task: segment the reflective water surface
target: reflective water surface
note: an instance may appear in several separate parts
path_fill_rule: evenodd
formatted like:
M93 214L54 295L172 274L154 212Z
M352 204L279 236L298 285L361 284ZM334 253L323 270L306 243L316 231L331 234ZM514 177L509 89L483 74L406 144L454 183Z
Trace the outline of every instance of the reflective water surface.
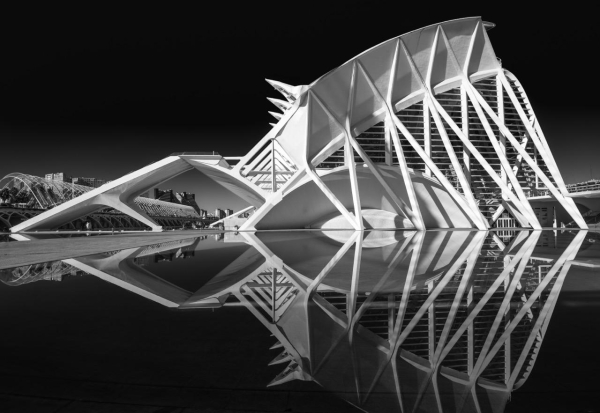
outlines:
M589 231L553 231L384 231L358 232L332 231L233 233L184 237L156 244L0 269L0 315L3 326L0 411L295 411L442 412L599 411L596 389L600 388L598 337L600 290L600 235ZM30 235L0 246L44 248L45 243ZM83 238L79 242L92 244L102 237Z

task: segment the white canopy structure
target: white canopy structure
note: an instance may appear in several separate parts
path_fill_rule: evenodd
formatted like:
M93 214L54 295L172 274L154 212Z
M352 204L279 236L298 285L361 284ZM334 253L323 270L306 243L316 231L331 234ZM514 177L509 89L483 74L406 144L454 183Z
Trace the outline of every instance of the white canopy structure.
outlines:
M544 193L552 196L581 228L588 227L568 193L544 135L523 89L516 77L502 67L494 52L486 31L494 26L474 16L432 25L386 41L362 53L307 86L292 86L276 81L267 80L286 100L269 99L282 113L273 113L277 122L266 136L233 166L218 155L185 153L172 156L112 182L86 199L81 198L15 227L13 231L54 226L79 208L89 208L104 203L146 222L156 230L162 229L132 205L133 197L151 186L195 167L258 209L239 230L310 228L346 228L350 229L411 227L420 230L436 228L468 228L485 229L496 226L499 218L507 215L516 226L538 229L548 225L548 219L533 208L528 199Z

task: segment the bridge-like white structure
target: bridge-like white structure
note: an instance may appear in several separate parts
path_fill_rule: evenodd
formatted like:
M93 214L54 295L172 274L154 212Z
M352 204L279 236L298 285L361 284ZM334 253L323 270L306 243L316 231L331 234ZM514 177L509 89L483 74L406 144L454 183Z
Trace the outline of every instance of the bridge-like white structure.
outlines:
M286 100L270 99L282 113L272 112L277 121L269 132L244 157L224 158L218 155L188 153L176 154L123 177L14 227L13 231L50 228L102 205L110 206L132 216L157 230L162 229L132 203L135 197L152 186L193 168L198 169L254 206L256 211L239 230L310 228L414 228L420 230L435 228L474 228L483 230L495 226L501 217L509 216L521 226L537 229L548 226L548 219L531 205L529 198L548 192L580 228L586 228L586 223L570 197L541 128L523 88L515 76L503 68L492 47L486 31L494 26L476 17L450 21L426 27L386 41L362 53L308 85L292 86L274 81L268 81Z
M11 227L11 215L17 215L17 219L27 217L27 223L33 223L32 216L37 215L32 210L39 209L52 209L58 207L64 203L76 200L76 203L85 199L85 195L95 188L59 181L49 180L39 177L21 173L11 173L0 179L0 191L6 188L16 197L22 194L26 195L29 199L26 210L19 212L19 207L11 210L0 210L0 224L4 223L7 227ZM154 224L154 219L149 217L172 218L199 220L200 216L191 206L173 203L136 195L130 203L131 207L148 217ZM73 220L88 214L80 214L82 208L77 208L77 215L60 215L61 220L59 226L71 221L68 217L74 216ZM94 212L107 206L99 203L90 212Z

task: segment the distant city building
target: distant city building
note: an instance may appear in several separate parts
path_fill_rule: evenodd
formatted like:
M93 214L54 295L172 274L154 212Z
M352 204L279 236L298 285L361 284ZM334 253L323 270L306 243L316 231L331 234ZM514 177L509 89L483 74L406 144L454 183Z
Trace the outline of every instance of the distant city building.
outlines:
M102 179L95 178L81 177L73 177L71 181L74 184L91 187L93 188L97 188L111 181L107 181Z
M178 193L173 191L172 189L168 189L164 190L159 188L154 188L154 199L162 200L162 201L174 203L191 206L194 210L200 214L200 209L195 200L195 194L183 191Z
M229 216L233 214L233 210L231 209L226 209L226 216Z
M72 178L66 175L62 172L58 172L56 173L49 173L45 174L45 179L48 180L58 181L65 182L71 182Z
M206 218L207 216L207 211L203 209L200 209L199 212L198 212L201 217L202 218Z
M71 177L67 175L63 172L58 172L56 173L49 173L45 174L45 179L47 180L63 182L95 188L97 188L111 181L96 178L82 177Z
M226 217L225 213L226 212L219 208L218 207L215 211L215 214L214 214L217 219L221 219Z
M167 202L174 202L176 199L174 195L173 189L169 189L163 190L159 188L154 188L154 199L161 200Z

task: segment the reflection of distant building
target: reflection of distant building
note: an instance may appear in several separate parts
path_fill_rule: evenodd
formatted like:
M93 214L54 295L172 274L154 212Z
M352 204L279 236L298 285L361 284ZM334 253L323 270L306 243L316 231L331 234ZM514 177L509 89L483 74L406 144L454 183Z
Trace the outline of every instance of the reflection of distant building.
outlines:
M17 286L42 280L57 281L61 281L65 278L72 276L78 276L87 274L77 268L58 260L54 261L35 264L0 270L0 281L9 286Z

